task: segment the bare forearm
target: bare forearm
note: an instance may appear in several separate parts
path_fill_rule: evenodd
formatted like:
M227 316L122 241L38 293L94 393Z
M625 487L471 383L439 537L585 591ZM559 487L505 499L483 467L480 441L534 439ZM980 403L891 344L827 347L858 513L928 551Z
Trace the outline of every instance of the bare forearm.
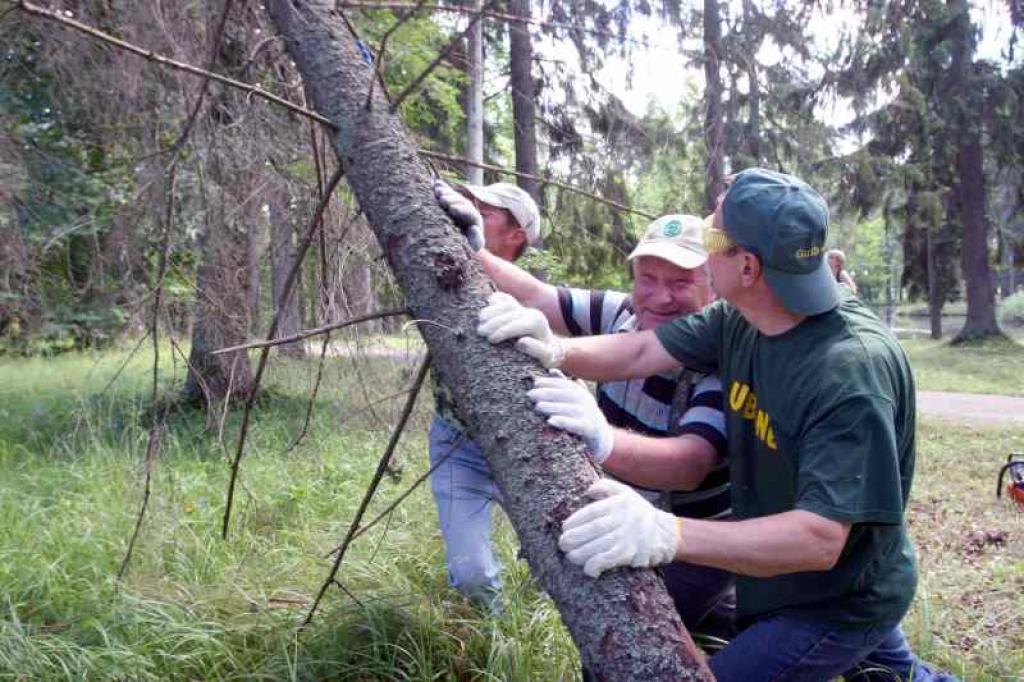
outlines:
M604 469L627 482L644 487L663 490L694 490L716 465L717 454L713 446L701 437L689 434L675 437L650 437L614 428L614 445L611 453L602 465Z
M486 271L501 291L509 294L524 306L538 309L544 314L554 332L564 335L568 333L558 305L558 297L556 288L538 279L522 268L483 249L478 252L478 256Z
M676 560L721 568L741 575L767 577L795 572L829 570L838 559L849 532L849 526L803 510L796 510L761 518L732 522L682 519L679 525L680 538Z
M678 367L680 363L665 351L652 331L584 337L563 340L566 351L563 369L573 376L596 381L616 381L649 376Z

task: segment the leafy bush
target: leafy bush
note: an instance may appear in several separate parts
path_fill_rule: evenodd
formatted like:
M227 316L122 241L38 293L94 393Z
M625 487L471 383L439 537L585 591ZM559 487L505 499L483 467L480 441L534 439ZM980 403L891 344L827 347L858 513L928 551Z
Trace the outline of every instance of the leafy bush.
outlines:
M1024 324L1024 289L1008 297L1002 301L1000 308L1000 315L1002 322L1007 323Z

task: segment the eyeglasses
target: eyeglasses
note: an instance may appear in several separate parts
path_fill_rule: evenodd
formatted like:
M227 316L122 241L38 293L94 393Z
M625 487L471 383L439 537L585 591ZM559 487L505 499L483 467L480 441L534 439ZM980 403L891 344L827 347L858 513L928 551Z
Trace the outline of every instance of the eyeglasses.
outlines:
M705 224L703 235L703 243L706 251L710 254L716 254L725 252L737 246L736 242L724 231Z

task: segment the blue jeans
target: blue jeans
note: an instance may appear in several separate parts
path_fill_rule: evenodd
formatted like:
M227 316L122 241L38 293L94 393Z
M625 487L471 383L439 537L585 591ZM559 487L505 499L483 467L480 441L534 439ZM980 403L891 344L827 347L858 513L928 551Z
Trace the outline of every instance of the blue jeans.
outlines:
M435 414L429 433L429 451L431 467L447 454L447 459L431 474L430 483L438 513L440 526L444 542L450 583L474 602L489 608L499 608L499 596L502 585L499 575L501 568L492 545L492 501L501 504L501 495L492 477L489 466L479 445L466 436L457 446L453 447L462 434Z
M912 653L900 627L891 625L859 629L839 629L834 626L782 615L775 615L758 620L743 630L730 644L710 658L709 664L718 682L823 682L842 676L849 682L920 682L957 680L953 676L933 669L921 661Z

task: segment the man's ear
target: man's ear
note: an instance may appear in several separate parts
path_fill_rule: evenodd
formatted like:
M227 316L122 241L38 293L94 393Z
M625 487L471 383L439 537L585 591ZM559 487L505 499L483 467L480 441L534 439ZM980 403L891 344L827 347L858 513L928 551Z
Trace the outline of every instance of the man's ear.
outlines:
M761 275L762 267L760 260L755 254L745 251L743 254L743 262L740 274L742 283L746 286L753 285Z
M509 241L518 249L520 250L526 247L528 241L526 231L522 228L517 228L510 233L508 237Z

